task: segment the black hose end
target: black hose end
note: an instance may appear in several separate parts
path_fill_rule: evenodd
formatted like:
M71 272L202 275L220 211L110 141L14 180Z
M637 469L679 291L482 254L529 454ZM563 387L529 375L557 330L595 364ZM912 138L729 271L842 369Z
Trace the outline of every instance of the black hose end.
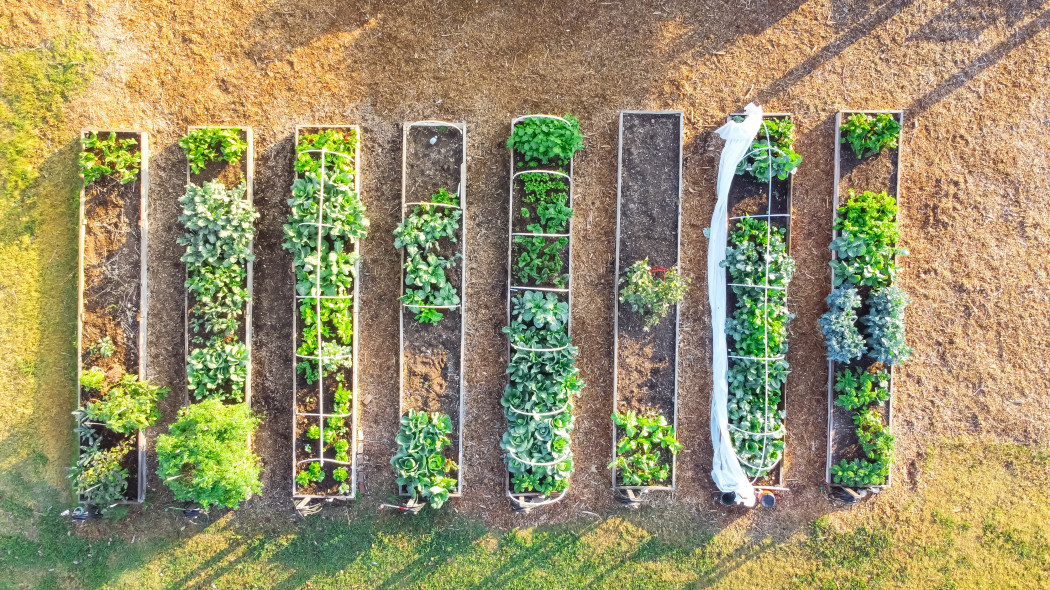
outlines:
M736 504L737 496L736 492L725 492L720 495L720 503L724 506L731 506Z

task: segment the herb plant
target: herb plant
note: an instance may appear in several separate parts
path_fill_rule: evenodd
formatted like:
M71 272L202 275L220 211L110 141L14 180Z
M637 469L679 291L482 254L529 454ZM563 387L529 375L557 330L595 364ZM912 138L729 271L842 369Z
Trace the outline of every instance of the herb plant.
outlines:
M84 179L85 186L104 176L114 174L122 185L137 180L141 166L141 151L134 149L138 144L137 140L133 138L118 140L115 132L110 132L108 138L99 138L96 132L92 132L81 140L82 148L79 157L80 172Z
M522 156L518 166L535 166L550 164L563 165L578 151L584 148L582 135L577 118L569 113L564 116L565 121L548 117L528 117L515 124L506 146Z
M233 164L238 162L247 149L248 143L240 138L240 129L223 129L210 127L190 130L188 134L180 139L178 143L185 153L193 173L197 174L213 161L220 160Z
M620 302L629 304L632 311L641 313L645 319L644 330L647 331L669 313L671 306L680 302L684 296L690 281L681 277L676 266L669 269L650 268L647 257L631 265L620 279ZM657 272L664 276L657 276Z
M865 342L857 327L857 310L862 304L861 298L856 288L848 283L835 288L826 299L829 309L820 319L828 352L828 358L833 361L847 363L854 359L860 358L866 351Z
M566 233L569 219L573 216L573 211L568 205L568 185L557 175L540 172L523 173L518 177L522 184L524 192L522 200L524 205L531 205L532 209L523 206L520 211L522 219L530 221L534 219L538 221L527 224L528 232L555 234Z
M859 160L879 153L884 149L897 147L901 128L900 123L889 113L879 113L874 116L863 113L856 113L849 116L842 125L841 129L844 135L841 139L841 143L848 143Z
M179 418L170 428L168 433L157 436L158 476L173 492L176 500L198 502L205 511L212 506L238 507L240 503L253 495L261 492L262 485L259 479L261 467L259 458L249 450L248 443L259 422L245 403L225 405L217 398L209 398L201 402L184 407L179 412Z
M394 232L396 248L404 250L405 259L404 266L405 294L400 298L416 316L417 322L435 324L442 319L444 314L438 308L426 306L454 306L460 304L460 295L446 277L446 271L455 267L461 257L458 252L450 257L442 257L437 253L442 239L446 239L453 243L457 241L456 234L460 227L462 210L458 208L459 200L457 195L442 188L430 200L435 203L456 206L416 205L406 219L398 225Z
M457 464L444 456L444 450L451 445L452 424L448 415L436 412L432 414L410 410L400 420L400 430L396 437L398 449L391 461L397 477L397 483L406 487L414 500L427 499L433 508L440 508L457 486L457 478L448 476L459 468Z
M786 117L782 119L764 119L761 127L749 150L749 155L740 161L736 171L737 175L749 174L760 182L767 182L774 176L781 180L785 180L796 171L802 159L792 148L794 140L794 129L792 121Z
M612 420L616 426L623 429L623 435L617 443L617 457L609 466L618 470L622 486L650 486L665 482L671 475L670 456L676 455L683 446L675 437L675 429L667 421L665 417L653 414L639 416L635 411L629 411L625 414L613 413Z

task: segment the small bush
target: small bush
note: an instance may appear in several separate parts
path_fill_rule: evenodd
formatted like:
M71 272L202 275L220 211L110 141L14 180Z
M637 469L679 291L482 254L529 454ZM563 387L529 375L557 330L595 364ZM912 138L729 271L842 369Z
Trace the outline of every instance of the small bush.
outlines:
M688 288L690 280L681 278L677 266L666 269L649 267L648 258L633 263L620 279L620 302L629 304L632 311L643 314L645 322L643 330L647 331L669 313L672 305L681 302ZM655 273L663 273L662 278Z
M874 116L863 113L855 113L847 118L841 128L844 135L841 139L841 143L849 143L858 158L862 159L879 153L884 149L897 147L901 126L890 113L880 113Z

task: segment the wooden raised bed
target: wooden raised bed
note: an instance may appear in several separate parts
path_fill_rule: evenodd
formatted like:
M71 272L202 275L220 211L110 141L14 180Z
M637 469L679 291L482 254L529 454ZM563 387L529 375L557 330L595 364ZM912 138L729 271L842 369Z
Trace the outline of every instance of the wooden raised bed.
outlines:
M617 190L616 277L613 292L615 310L614 321L613 411L623 413L633 409L641 415L653 410L677 427L678 353L680 306L675 305L673 310L648 331L643 330L645 318L627 305L621 305L619 280L634 262L648 258L650 266L669 268L680 264L682 137L683 116L681 111L620 111ZM671 477L668 485L624 486L619 484L617 470L612 468L612 486L619 499L633 505L643 493L660 490L671 491L675 489L676 456L668 453L671 466ZM613 423L613 461L617 458L618 428Z
M519 198L523 190L519 175L531 172L542 172L559 176L568 184L568 200L566 206L572 209L574 195L573 166L574 158L570 158L565 171L549 168L525 166L518 168L514 149L509 149L509 159L510 177L508 198L509 202L507 277L507 308L506 325L510 326L512 313L512 297L518 292L531 290L557 293L560 301L567 303L569 307L569 315L566 328L570 338L572 333L572 234L573 218L568 219L566 234L569 242L562 252L566 261L562 267L567 277L564 288L555 288L515 284L513 271L514 239L516 235L535 235L525 229L525 222L520 213ZM547 497L537 492L513 493L511 485L511 474L508 468L505 472L505 493L515 511L527 512L535 508L555 503L563 499L568 489ZM562 118L549 115L524 115L511 120L511 136L516 125L525 118L536 117ZM507 348L508 360L512 353L509 337Z
M444 316L437 325L418 323L410 311L406 320L406 304L400 305L399 417L409 411L438 412L448 415L452 422L452 451L459 467L456 473L457 486L451 497L462 497L464 470L463 424L465 419L464 344L465 339L466 279L466 126L464 122L453 123L427 120L403 125L403 145L401 219L403 223L413 206L431 201L431 196L441 189L457 194L462 215L455 243L441 242L438 254L447 257L458 252L461 257L457 263L458 271L451 273L449 282L457 288L460 298L460 305L439 309ZM400 296L405 294L404 249L401 253L402 275ZM406 486L399 486L399 496L406 497L413 495Z
M81 187L79 211L78 299L76 388L78 393L78 408L89 400L80 385L80 378L91 355L85 356L87 347L105 337L112 339L116 351L108 360L112 366L101 366L106 371L117 368L146 380L146 343L148 300L146 255L148 230L148 136L146 132L135 130L81 130L81 141L92 132L107 135L114 131L118 140L136 139L141 155L140 173L136 181L122 185L112 176L105 176ZM136 434L135 453L128 453L121 465L129 471L129 486L124 498L127 503L144 502L146 485L145 434L140 430ZM102 444L107 449L122 443L126 438L101 426ZM82 441L77 441L78 458ZM115 256L106 255L115 249ZM92 366L108 364L102 361Z
M889 112L900 125L903 136L903 110L884 110L880 111L841 111L836 114L835 127L832 240L836 239L840 233L833 228L840 204L848 200L848 190L881 192L885 191L897 201L899 213L900 195L900 172L901 142L898 138L898 148L885 149L877 155L860 160L849 146L841 142L843 120L850 115L860 113L872 115ZM826 476L826 483L833 487L844 488L849 487L833 483L831 466L837 464L843 459L851 460L862 455L852 416L855 412L835 405L834 381L836 372L848 368L866 367L875 362L866 355L848 364L828 360L828 430ZM893 389L895 365L890 366L889 398L881 407L885 423L892 429L893 407ZM892 468L885 484L880 486L869 486L862 489L875 493L892 485ZM866 300L871 287L858 287L862 300ZM868 312L866 303L857 311L860 318ZM836 253L832 251L832 260L838 259ZM832 284L834 284L834 270L832 270Z
M354 282L352 316L352 367L342 371L344 377L349 373L351 387L350 430L351 436L349 486L350 494L339 494L301 493L294 478L300 465L319 460L322 466L328 462L344 466L348 464L325 456L324 449L319 447L312 458L299 459L299 445L310 425L317 424L324 431L326 418L344 416L328 410L332 405L325 400L325 379L319 379L315 385L307 385L297 370L297 364L302 360L297 353L300 342L299 305L302 300L316 300L316 297L302 296L293 288L294 295L291 308L293 330L291 343L293 356L292 371L293 378L292 451L292 498L299 501L296 507L304 507L314 499L323 499L327 501L355 499L358 487L358 467L363 437L359 427L359 411L358 372L360 265L360 259L354 267ZM296 127L294 146L298 146L301 136L318 133L323 130L341 130L354 133L357 139L355 151L352 155L354 164L354 191L360 196L361 133L358 125L300 125ZM310 397L311 389L315 388L319 395L314 410L301 406L300 394ZM360 254L360 240L354 242L354 253ZM330 475L326 475L325 482L332 483ZM314 154L317 159L322 154ZM294 264L292 270L295 278Z
M246 152L235 166L220 160L212 161L199 173L193 173L187 160L186 173L187 183L201 186L205 183L217 180L223 182L227 189L237 186L242 180L246 185L245 197L250 204L253 200L254 149L252 128L235 126L188 126L187 131L205 128L232 129L239 130L241 138L247 142ZM253 279L253 262L248 260L246 268L246 279L249 298L246 304L244 316L238 335L243 338L247 351L247 369L244 390L244 403L251 404L252 369L251 357L252 341ZM191 348L190 329L190 309L189 290L186 289L184 297L184 356L187 367ZM185 269L184 282L188 279L188 268ZM196 398L191 392L188 396L192 402ZM248 248L253 251L253 244Z
M735 227L735 221L746 215L769 222L770 226L785 229L785 246L790 256L793 174L783 181L773 176L771 182L760 182L750 175L738 175L734 177L728 197L727 243ZM783 465L788 445L786 416L782 423L785 431L784 442L784 451L776 465L763 476L751 479L756 491L788 491L784 486ZM737 298L732 289L731 279L727 274L726 299L727 318L736 309ZM763 113L763 119L791 119L791 113ZM776 411L785 411L787 386L785 381ZM755 142L765 139L761 126ZM745 117L745 113L730 114L729 120L735 117ZM735 361L730 353L728 367L732 367Z

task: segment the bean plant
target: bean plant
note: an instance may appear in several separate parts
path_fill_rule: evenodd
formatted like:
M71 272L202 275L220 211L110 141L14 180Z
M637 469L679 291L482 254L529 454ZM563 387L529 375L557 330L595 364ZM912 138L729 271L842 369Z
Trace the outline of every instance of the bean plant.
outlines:
M577 118L570 114L565 114L564 121L548 117L528 117L515 124L506 146L515 151L522 159L518 165L535 167L544 164L565 165L576 152L583 149L583 139Z
M440 309L426 306L454 306L460 304L460 297L455 287L447 280L446 271L456 268L462 257L458 252L448 257L439 256L438 252L443 239L453 243L457 242L456 234L460 229L462 210L458 208L459 200L457 195L442 188L432 196L430 201L440 205L416 205L408 216L394 230L394 247L404 250L405 261L403 266L405 286L405 293L400 299L416 315L415 319L421 323L437 324L444 316ZM441 207L442 203L453 207Z
M729 391L727 406L733 444L745 472L752 477L764 476L780 461L784 446L783 411L777 410L789 367L783 357L787 350L787 325L794 316L786 310L786 288L793 275L795 264L787 253L785 238L786 229L773 227L761 219L746 217L738 221L730 236L725 259L721 264L729 274L736 299L733 315L726 320L726 334L734 341L729 353L734 358L730 364L728 375Z
M178 144L184 151L191 169L194 174L201 172L208 164L214 161L225 161L230 164L236 164L246 151L248 146L247 141L240 138L241 129L225 129L208 127L190 130L188 134L180 139Z
M739 162L736 171L737 175L749 174L759 182L768 182L773 175L780 180L785 180L794 174L801 162L801 158L792 148L795 139L793 123L789 118L781 119L764 119L755 140L750 147L747 156Z
M643 331L648 331L670 312L671 306L680 303L691 281L682 278L676 265L668 269L651 267L646 258L632 264L620 279L620 302L628 304L633 312L642 314L644 321Z
M457 488L457 478L449 476L459 468L454 461L444 456L445 450L451 446L452 423L448 415L438 412L430 414L410 409L400 420L400 429L396 437L398 448L390 463L394 468L398 485L405 486L414 501L425 500L435 509L440 508Z
M617 427L623 429L623 434L617 444L617 457L608 467L616 469L622 486L651 486L666 482L671 475L671 463L670 458L684 447L676 438L675 428L667 422L666 417L653 413L641 415L634 411L629 411L623 414L614 411L611 419Z
M848 143L859 160L878 154L883 150L897 148L901 126L891 113L881 113L874 115L863 113L856 113L849 116L840 128L844 135L841 139L841 143Z
M133 138L117 140L115 132L110 132L108 138L100 138L96 132L91 132L81 140L81 151L79 155L79 162L80 172L84 179L84 184L87 185L104 176L114 174L121 184L126 184L138 179L141 167L141 151L135 148L139 142Z

